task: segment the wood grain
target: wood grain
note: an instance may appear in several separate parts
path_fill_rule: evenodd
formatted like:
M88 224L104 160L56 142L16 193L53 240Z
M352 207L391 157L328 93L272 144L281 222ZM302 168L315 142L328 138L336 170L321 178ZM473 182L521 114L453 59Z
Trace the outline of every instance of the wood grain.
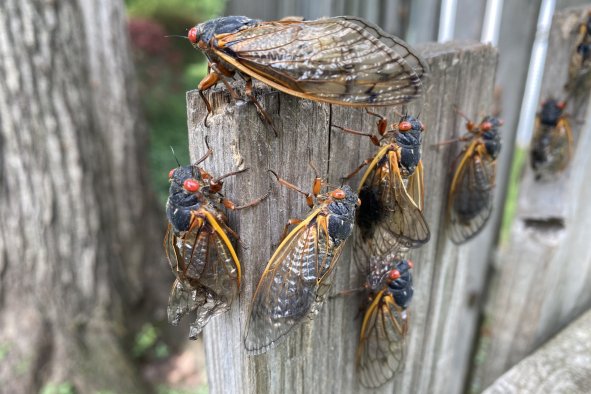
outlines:
M257 85L255 94L272 117L280 134L277 138L262 124L252 104L234 104L222 88L207 93L216 108L207 128L203 124L205 109L196 91L188 92L190 149L193 160L205 153L204 136L208 135L215 155L203 165L214 174L222 174L238 168L249 167L248 172L227 180L223 193L240 204L272 190L270 198L256 207L229 215L231 224L247 247L238 247L244 270L244 281L240 299L227 314L212 320L204 331L210 389L214 393L239 393L368 392L359 386L353 363L361 321L359 313L363 300L361 295L335 297L327 301L316 320L296 328L283 344L263 355L254 357L247 356L242 341L252 292L288 218L295 217L303 218L309 211L302 196L278 186L267 174L269 167L304 190L310 187L314 175L308 163L311 159L333 186L375 151L369 140L330 129L333 124L370 132L375 130L375 119L362 111L299 100ZM427 192L425 214L432 231L431 242L411 255L415 263L415 297L410 309L412 323L405 371L378 391L380 392L422 393L433 392L439 387L447 387L446 392L454 393L462 391L471 350L477 314L472 277L482 277L486 269L485 259L476 264L470 258L471 245L459 250L441 232L451 162L462 146L450 146L437 150L431 145L465 133L463 122L452 110L455 104L473 117L490 111L497 55L493 47L472 43L449 43L444 45L432 44L419 48L432 67L431 83L427 90L420 118L427 127L423 149ZM360 287L364 281L350 260L350 241L336 269L332 293ZM419 114L420 102L409 108L409 113ZM360 174L350 182L356 187ZM390 111L390 120L398 120Z

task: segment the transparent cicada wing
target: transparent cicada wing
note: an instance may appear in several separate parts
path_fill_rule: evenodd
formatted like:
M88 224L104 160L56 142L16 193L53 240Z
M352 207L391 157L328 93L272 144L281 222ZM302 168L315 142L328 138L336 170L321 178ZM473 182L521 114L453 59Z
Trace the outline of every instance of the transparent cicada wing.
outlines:
M170 225L165 237L165 250L171 267L177 278L169 299L168 314L170 323L176 325L183 316L192 311L196 311L197 317L195 321L191 326L191 337L195 337L207 323L210 318L228 310L233 300L238 293L240 278L240 266L233 247L224 231L223 227L211 213L202 208L195 215L200 217L199 225L194 226L188 231L176 236Z
M357 368L361 384L366 387L375 388L384 384L403 368L405 351L405 336L408 330L408 312L397 305L393 297L386 290L381 290L376 295L366 311L363 321L356 357Z
M382 256L391 254L402 248L414 248L426 243L430 237L430 230L420 208L422 199L420 196L412 197L407 190L400 173L395 152L382 150L374 159L363 178L359 194L362 201L358 214L358 225L365 215L371 215L372 219L360 225L362 247L369 256ZM422 177L420 172L416 177ZM371 201L367 206L365 201ZM416 203L413 198L419 199Z
M218 56L238 69L281 91L304 98L342 105L357 106L388 106L406 103L422 95L424 80L428 72L428 67L424 60L403 41L385 32L376 25L356 17L334 17L310 21L287 21L263 22L253 27L219 37L214 48Z
M307 318L312 319L319 310L324 300L327 288L330 284L330 275L345 243L335 247L328 233L327 218L315 210L305 220L292 230L273 255L267 265L257 286L252 303L245 341L245 347L250 354L259 354L273 347L299 323Z
M424 207L424 175L422 161L419 162L414 172L410 175L408 179L406 188L410 197L417 206L422 211Z
M479 233L486 223L492 211L493 199L493 189L495 181L495 173L496 163L486 152L482 142L474 139L465 151L461 153L456 162L459 162L455 170L448 198L448 229L452 242L459 244L465 242Z

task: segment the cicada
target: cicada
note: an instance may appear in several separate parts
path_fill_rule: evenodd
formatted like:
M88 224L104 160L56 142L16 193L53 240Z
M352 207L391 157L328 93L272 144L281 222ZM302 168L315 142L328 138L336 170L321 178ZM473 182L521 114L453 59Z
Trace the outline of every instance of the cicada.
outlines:
M591 88L591 11L589 11L584 22L579 25L579 31L577 37L575 48L571 56L568 71L568 81L566 85L566 89L571 95L575 95L579 92L587 93Z
M314 193L308 196L308 202L313 208L310 214L286 235L267 264L257 286L253 297L245 339L245 348L251 354L259 354L265 352L279 343L295 327L304 321L313 319L320 310L331 284L332 275L346 241L353 229L356 208L360 203L356 193L347 185L325 194L318 194L321 186L318 178L313 186ZM281 179L280 182L291 188L296 188Z
M485 116L479 125L468 120L466 126L468 133L457 140L470 142L455 159L453 169L453 176L448 195L447 218L447 226L450 239L457 244L463 243L475 236L481 231L489 218L492 210L496 168L496 160L501 148L501 141L498 129L502 124L501 120L493 116Z
M202 92L222 80L235 98L239 97L230 87L225 78L232 77L237 71L247 82L246 93L251 99L251 77L285 93L298 97L333 104L358 107L379 106L391 106L409 102L422 94L424 80L428 72L428 66L418 53L402 40L387 33L377 26L361 18L346 16L326 18L310 21L296 20L292 18L269 22L252 19L242 16L230 16L214 19L197 25L188 32L189 41L207 56L211 72L200 82L198 89L210 112L211 108ZM260 111L261 105L254 101Z
M403 248L415 248L427 242L430 237L430 231L422 212L424 201L423 168L421 157L421 148L424 126L418 119L410 115L404 115L391 130L387 130L387 120L381 117L377 124L380 137L370 134L364 134L348 129L341 129L348 132L369 136L372 142L380 148L372 158L367 160L348 177L352 176L366 165L369 165L361 180L358 191L362 204L358 212L356 222L360 231L360 242L356 243L356 247L360 248L369 256L384 256Z
M171 268L176 277L170 296L168 306L168 320L173 325L177 325L182 317L195 310L198 318L190 325L190 339L195 339L210 319L228 310L239 290L241 278L241 266L230 238L238 239L237 235L227 224L227 219L221 210L221 206L231 209L241 209L256 204L267 196L265 196L243 206L237 206L219 194L223 178L245 171L237 171L215 179L198 165L212 151L208 149L208 154L194 165L182 166L171 170L169 174L170 190L166 206L166 212L169 223L164 240L164 248Z
M531 145L530 157L531 163L533 169L537 180L543 179L551 177L564 170L567 166L572 156L573 142L573 138L570 125L566 117L563 113L566 105L565 102L550 98L543 103L541 111L537 116L535 130Z
M413 293L412 272L413 264L410 260L394 259L386 262L373 258L370 261L370 268L367 279L367 287L369 291L368 304L364 315L356 357L356 362L361 384L366 387L373 388L379 387L394 377L404 366L405 344L405 338L408 331L409 318L407 308L412 299Z

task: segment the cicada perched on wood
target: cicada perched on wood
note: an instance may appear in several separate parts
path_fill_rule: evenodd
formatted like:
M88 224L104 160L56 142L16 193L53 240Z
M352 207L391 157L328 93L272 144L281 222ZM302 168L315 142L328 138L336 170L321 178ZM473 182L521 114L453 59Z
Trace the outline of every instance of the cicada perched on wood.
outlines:
M360 231L360 239L355 248L360 248L369 256L386 256L402 248L413 248L418 247L430 240L430 231L422 212L424 201L423 168L421 157L421 148L424 126L418 119L410 115L404 115L389 131L386 118L380 117L377 128L381 137L339 127L344 131L355 134L368 136L379 149L375 156L367 160L346 178L351 177L368 164L368 167L361 180L358 191L362 203L358 212L356 222Z
M251 354L259 354L265 352L280 342L295 327L303 321L313 319L320 310L331 284L332 275L346 241L353 229L356 208L360 203L356 193L347 185L325 194L319 194L322 182L317 178L314 185L312 194L307 195L308 205L314 208L304 221L289 221L293 224L300 222L282 241L270 259L259 281L253 297L245 339L245 348ZM281 183L295 190L300 191L296 187L279 178Z
M584 21L579 25L579 29L574 49L570 59L568 74L568 81L565 87L569 94L576 96L580 92L584 94L589 92L591 88L591 11L589 11L586 16Z
M448 195L447 218L447 228L450 239L457 244L463 243L475 236L481 231L489 218L492 210L496 168L496 160L501 148L501 141L498 128L502 125L502 120L492 116L487 116L477 125L468 119L466 126L468 133L454 141L468 141L469 143L455 159L452 171L453 175Z
M369 271L367 276L368 304L364 315L356 357L356 362L361 384L366 387L373 388L379 387L394 377L397 372L401 371L404 365L405 345L405 338L408 331L409 316L406 309L412 300L413 292L412 272L413 264L410 260L394 259L386 262L372 257L369 264Z
M215 19L197 25L188 32L189 41L197 48L203 51L208 59L211 72L200 83L198 88L211 113L211 107L202 92L220 81L224 82L234 97L238 98L225 79L238 72L247 82L246 94L251 98L251 77L285 93L301 98L340 105L360 107L377 106L391 106L409 102L422 94L424 80L428 72L428 65L407 43L387 33L377 26L361 18L344 16L305 21L288 18L283 20L267 22L240 16L229 16ZM259 110L261 105L253 101Z
M567 103L550 98L542 103L542 107L541 112L537 116L535 128L530 150L530 161L537 180L549 179L564 170L567 166L572 156L573 142L573 138L570 125L565 115L563 113Z
M227 224L227 220L221 209L221 205L229 209L236 210L254 205L267 197L266 195L244 206L237 206L219 194L222 186L222 179L246 170L236 171L215 179L198 165L211 153L209 149L207 154L194 165L182 166L171 170L169 174L170 190L166 206L166 212L169 223L164 240L164 248L171 268L176 277L169 299L168 310L168 320L173 325L177 325L182 317L195 310L198 318L191 324L189 339L195 339L210 319L228 310L239 290L241 277L241 265L229 237L238 239L237 235Z

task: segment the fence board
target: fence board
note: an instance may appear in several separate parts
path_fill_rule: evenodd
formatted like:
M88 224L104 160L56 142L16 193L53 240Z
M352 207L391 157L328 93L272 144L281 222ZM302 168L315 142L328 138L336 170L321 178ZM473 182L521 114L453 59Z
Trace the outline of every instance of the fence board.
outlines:
M342 392L367 392L359 387L354 367L354 356L361 320L358 316L362 296L339 297L328 300L316 320L296 328L283 344L261 356L248 357L243 349L242 337L253 290L288 217L305 217L308 210L301 196L277 186L265 172L270 167L301 188L310 187L313 174L307 163L311 158L322 173L334 184L375 150L370 142L329 128L329 123L370 131L375 129L375 120L361 111L300 100L257 86L256 93L272 117L281 135L277 138L263 126L252 105L234 105L223 90L216 89L208 94L216 110L207 129L201 122L206 111L196 91L188 92L188 114L190 149L193 160L205 153L204 138L208 134L214 157L203 164L215 175L248 166L250 171L227 180L223 190L228 197L239 202L248 201L272 189L271 197L256 207L229 215L230 224L241 236L247 248L239 247L244 277L240 300L234 304L230 312L212 320L204 332L210 390L215 393ZM392 392L395 385L400 393L432 392L443 386L450 393L461 392L468 365L477 310L470 302L472 290L468 274L475 265L465 250L460 250L440 235L450 161L461 147L432 150L431 144L464 133L463 122L451 109L455 103L471 115L488 111L491 104L497 52L491 47L473 43L451 43L443 45L433 44L421 48L432 68L432 79L420 117L427 127L424 152L427 197L425 213L432 230L432 241L411 256L415 261L415 297L411 306L412 321L406 370L380 392ZM364 281L350 261L350 242L335 272L333 292L359 287Z
M591 143L591 110L579 102L576 106L581 109L570 118L577 139L576 152L570 167L562 177L552 182L535 183L531 169L527 166L521 183L516 218L513 223L508 244L501 249L491 287L479 352L476 356L477 367L471 389L477 392L489 384L502 373L532 351L580 313L591 305L591 295L588 291L591 280L591 254L587 244L590 238L591 211L588 207L591 185L587 181L591 173L591 164L588 158L588 148ZM574 28L583 15L583 7L556 12L550 34L549 46L541 97L553 96L563 98L562 87L566 81L568 62L574 43Z
M555 393L560 392L574 394L581 394L588 393L591 386L591 311L589 311L566 328L554 338L531 355L512 368L485 390L483 394L510 393Z

